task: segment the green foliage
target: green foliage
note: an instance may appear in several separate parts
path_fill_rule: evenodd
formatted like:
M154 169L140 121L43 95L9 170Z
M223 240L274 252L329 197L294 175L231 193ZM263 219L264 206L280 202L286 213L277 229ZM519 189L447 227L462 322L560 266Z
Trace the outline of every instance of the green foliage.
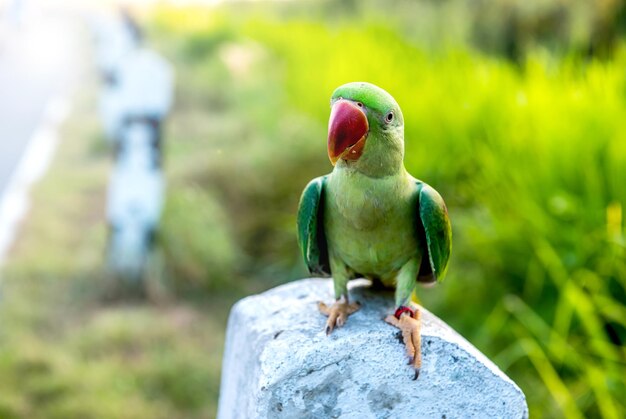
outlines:
M436 288L419 291L423 303L466 336L520 384L527 395L533 417L623 417L626 413L626 266L623 209L626 199L626 139L620 124L626 117L626 46L620 42L611 48L612 61L553 55L536 42L543 37L518 33L516 40L530 39L515 62L481 54L464 43L467 38L480 47L483 41L474 39L477 19L494 19L494 15L479 16L485 5L469 12L464 1L429 2L394 1L394 8L373 0L314 3L229 4L213 9L159 6L149 18L149 37L176 64L177 99L165 132L168 197L159 240L168 282L178 290L194 289L194 304L165 295L165 303L102 303L107 284L99 273L106 234L103 212L109 157L99 146L93 97L84 99L65 131L55 166L35 193L33 211L3 273L3 300L0 306L0 417L120 417L139 418L214 417L217 403L221 350L228 306L240 296L306 275L296 241L295 218L299 196L308 181L331 170L325 146L329 94L340 84L364 79L386 88L400 103L406 120L406 168L438 190L447 201L455 233L448 279ZM538 2L497 2L504 9L532 3L522 20L544 13ZM486 46L489 51L500 51L503 46ZM487 27L496 33L507 25ZM583 40L574 49L586 49Z
M176 279L180 283L187 283L196 287L214 289L223 285L233 278L230 277L235 269L238 253L229 228L229 221L224 212L223 208L209 194L198 188L178 188L174 186L167 196L167 200L163 217L163 222L159 231L159 242L169 263L170 277Z
M626 144L620 122L626 118L626 48L619 46L613 51L614 61L583 60L574 55L559 57L530 46L520 65L484 55L462 45L426 50L405 26L391 24L389 10L378 21L363 11L348 19L336 15L329 24L293 11L244 14L223 7L219 13L238 13L232 42L262 50L244 81L230 68L228 80L233 100L222 112L236 114L244 126L253 126L255 134L243 154L229 152L230 166L207 168L204 187L230 190L223 196L233 220L248 226L236 232L236 238L251 256L249 266L270 265L283 281L303 272L297 258L294 218L299 194L309 179L330 171L324 147L329 95L340 84L361 79L384 87L400 102L406 121L407 169L440 191L449 205L455 237L448 282L435 289L421 292L424 303L471 340L508 372L526 391L533 415L621 417L626 411L621 395L626 394L626 305L626 265L622 208L626 200ZM158 16L162 37L167 37L175 26L182 39L194 39L194 29L185 33L163 12ZM216 66L205 61L192 68L198 72ZM229 174L232 166L237 167L237 182ZM264 278L264 271L250 271L253 277ZM307 130L294 130L305 119ZM207 92L220 86L203 85ZM288 166L287 177L279 170Z
M93 86L86 86L87 95L80 95L74 113L60 134L63 140L51 170L34 191L29 216L1 274L0 329L0 418L212 418L216 412L223 341L229 306L242 295L225 291L213 296L200 295L193 304L162 295L153 302L108 301L111 279L102 274L106 231L104 208L110 156L94 144L101 141ZM202 193L185 190L171 195L173 208L194 211L189 220L194 226L215 229L214 225L208 225L206 211L212 211L211 223L218 222L219 211L212 200ZM206 257L224 257L210 269L200 266L199 272L230 271L228 241L220 243L224 247L217 256L203 242L203 234L178 244L188 248L200 265ZM213 278L190 275L183 284L196 280L206 281L193 286L206 289ZM180 219L174 216L169 222L180 223ZM181 225L181 231L188 231L189 227Z

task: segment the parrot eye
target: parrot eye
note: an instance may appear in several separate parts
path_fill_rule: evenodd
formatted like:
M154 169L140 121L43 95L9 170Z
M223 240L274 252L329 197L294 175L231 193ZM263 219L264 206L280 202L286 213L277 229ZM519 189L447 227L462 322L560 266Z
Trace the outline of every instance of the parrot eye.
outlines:
M359 108L363 108L364 107L363 103L359 102L356 103L356 104Z
M393 111L390 111L385 117L385 121L388 123L389 123L394 120L394 115Z

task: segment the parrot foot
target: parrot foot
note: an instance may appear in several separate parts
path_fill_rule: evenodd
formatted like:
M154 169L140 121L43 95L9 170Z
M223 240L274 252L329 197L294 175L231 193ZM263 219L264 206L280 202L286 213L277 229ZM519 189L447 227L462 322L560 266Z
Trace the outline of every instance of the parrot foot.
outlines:
M341 301L337 300L333 305L329 307L325 303L321 302L318 303L318 308L320 312L328 317L328 320L326 324L326 334L329 335L335 327L342 327L347 320L348 316L359 310L361 304L357 302L351 304L346 301Z
M400 329L409 359L409 365L413 366L415 373L413 380L415 380L419 377L421 366L421 336L420 332L421 326L421 315L419 309L414 310L407 307L401 307L396 310L396 315L388 315L385 319L386 322Z

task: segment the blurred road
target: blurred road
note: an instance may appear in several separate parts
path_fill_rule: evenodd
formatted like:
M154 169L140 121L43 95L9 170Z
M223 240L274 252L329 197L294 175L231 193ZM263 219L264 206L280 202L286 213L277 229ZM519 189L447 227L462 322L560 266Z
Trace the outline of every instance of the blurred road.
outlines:
M67 95L72 81L78 75L75 42L75 27L68 25L65 17L57 11L35 10L27 10L20 26L14 25L7 19L0 20L1 29L0 36L0 196L2 196L13 173L29 141L42 121L46 108L52 100L62 95Z
M58 121L63 110L58 109L69 95L81 72L78 18L60 6L39 7L42 2L23 2L24 6L19 20L6 13L0 16L0 262L5 247L10 243L15 227L24 210L28 186L45 164L54 149L56 141L50 127L54 125L52 120Z

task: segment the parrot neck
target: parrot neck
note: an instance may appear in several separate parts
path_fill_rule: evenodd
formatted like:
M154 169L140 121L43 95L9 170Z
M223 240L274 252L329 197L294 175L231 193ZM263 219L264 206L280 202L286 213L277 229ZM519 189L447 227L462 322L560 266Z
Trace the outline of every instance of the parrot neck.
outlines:
M367 139L362 157L355 161L340 160L337 164L338 168L357 171L371 178L380 178L390 176L397 175L405 171L403 160L404 156L404 145L402 139L398 139L392 136L378 135L371 132Z

